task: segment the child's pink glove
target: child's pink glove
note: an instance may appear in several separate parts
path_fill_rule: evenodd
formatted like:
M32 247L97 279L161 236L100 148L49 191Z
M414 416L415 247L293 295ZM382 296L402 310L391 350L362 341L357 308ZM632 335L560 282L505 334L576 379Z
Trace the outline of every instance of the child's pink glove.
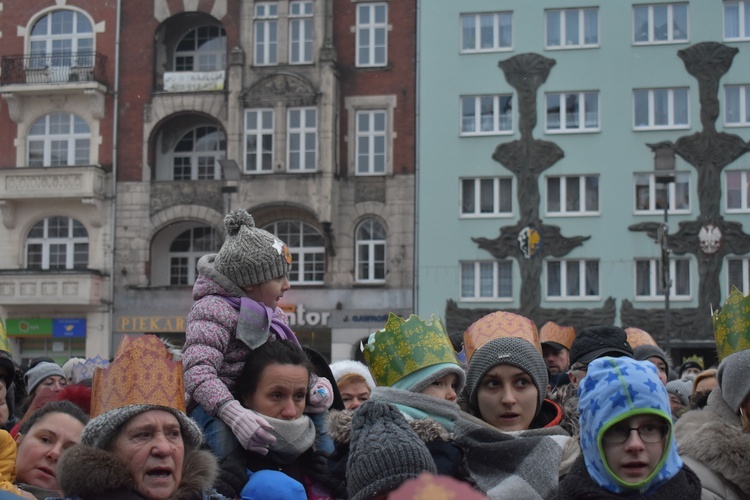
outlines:
M310 413L314 414L319 413L323 413L329 409L333 402L333 392L331 383L325 378L312 374L309 390L309 402L305 409L305 413Z
M264 455L268 454L268 447L276 441L276 437L271 434L273 428L266 420L256 413L243 407L237 400L233 400L222 406L219 412L219 418L228 425L239 442L244 449Z

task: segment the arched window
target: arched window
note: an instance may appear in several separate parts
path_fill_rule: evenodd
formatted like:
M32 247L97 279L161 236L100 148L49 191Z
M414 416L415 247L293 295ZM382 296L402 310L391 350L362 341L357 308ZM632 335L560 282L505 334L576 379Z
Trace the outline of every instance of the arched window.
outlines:
M370 283L380 283L385 281L386 263L385 251L386 245L386 233L385 229L381 223L374 219L366 219L359 224L356 231L356 281Z
M325 244L323 236L314 226L300 221L279 221L271 224L263 228L281 239L288 247L292 255L293 261L292 268L289 275L289 281L294 284L323 284L325 269Z
M218 160L224 157L226 149L226 140L223 131L213 126L200 126L190 131L183 136L174 148L172 166L173 180L207 180L220 179L220 170L217 166Z
M216 26L201 26L188 32L177 45L174 58L174 65L175 71L194 71L198 72L223 70L226 65L226 35L223 28Z
M88 255L89 245L87 229L78 221L68 217L55 216L46 218L34 225L28 234L26 245L26 268L31 269L55 270L68 269L86 269L88 265Z
M68 68L76 66L89 67L93 66L94 56L94 39L92 22L82 13L71 10L55 10L38 19L31 30L30 40L31 68ZM68 81L66 70L60 70L59 81Z
M197 274L197 262L202 256L212 252L216 252L220 246L219 237L212 227L194 227L181 233L171 243L169 253L170 285L192 285L195 281Z
M57 112L45 115L34 123L30 129L28 137L28 165L32 167L86 165L90 164L90 151L91 133L88 125L83 119L76 115L68 113Z

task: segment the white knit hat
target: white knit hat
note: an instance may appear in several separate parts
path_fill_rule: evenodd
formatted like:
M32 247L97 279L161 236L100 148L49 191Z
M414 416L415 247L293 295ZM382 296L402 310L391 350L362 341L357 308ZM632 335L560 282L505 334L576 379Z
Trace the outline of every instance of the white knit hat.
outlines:
M376 385L367 367L363 363L353 360L343 360L330 364L330 368L337 384L341 377L347 374L354 374L359 375L365 379L365 382L371 392L373 391Z

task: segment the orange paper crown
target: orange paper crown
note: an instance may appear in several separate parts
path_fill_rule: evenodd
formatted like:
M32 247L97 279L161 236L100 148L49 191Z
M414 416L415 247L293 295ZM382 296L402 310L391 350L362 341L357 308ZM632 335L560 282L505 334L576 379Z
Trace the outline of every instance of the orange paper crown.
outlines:
M570 326L562 326L550 321L543 325L540 331L540 341L543 345L546 342L553 342L562 346L569 350L575 337L575 329Z
M138 404L165 406L185 412L185 405L182 364L171 360L171 357L163 343L154 335L146 335L141 337L125 337L119 347L114 360L107 368L97 368L94 373L92 391L91 419L110 410Z
M536 325L529 319L516 314L504 311L500 311L484 316L468 327L464 334L464 345L467 363L469 362L475 351L489 341L496 338L509 337L515 337L524 339L532 343L541 354L542 350Z
M645 345L650 345L654 346L659 347L657 343L649 333L641 329L634 327L630 327L625 329L628 344L634 349L634 348Z

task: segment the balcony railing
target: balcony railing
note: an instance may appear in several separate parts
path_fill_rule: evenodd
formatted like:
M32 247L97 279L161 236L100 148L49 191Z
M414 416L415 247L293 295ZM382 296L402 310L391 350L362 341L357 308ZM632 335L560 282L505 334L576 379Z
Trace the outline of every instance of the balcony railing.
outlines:
M9 306L33 304L37 305L62 306L66 305L85 306L97 306L101 304L102 286L102 276L100 272L91 270L74 270L44 271L20 269L18 270L0 270L0 305Z
M27 84L31 85L66 84L80 82L94 82L106 84L106 56L91 52L80 52L76 53L64 53L10 56L2 56L2 72L0 76L0 85L8 85Z

